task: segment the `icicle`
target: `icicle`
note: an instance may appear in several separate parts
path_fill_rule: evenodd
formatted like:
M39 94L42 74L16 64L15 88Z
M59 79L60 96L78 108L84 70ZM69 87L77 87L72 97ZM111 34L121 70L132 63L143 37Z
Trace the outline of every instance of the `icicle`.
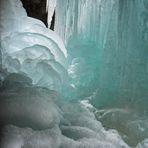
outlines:
M51 23L54 12L56 5L56 0L47 0L46 5L46 10L48 14L48 19L47 17L48 23L48 28L50 28Z

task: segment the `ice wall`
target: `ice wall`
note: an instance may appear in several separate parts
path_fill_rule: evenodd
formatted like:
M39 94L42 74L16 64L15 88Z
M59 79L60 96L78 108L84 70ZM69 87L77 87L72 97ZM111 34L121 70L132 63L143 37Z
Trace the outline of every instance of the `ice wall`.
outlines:
M92 86L97 85L98 93L94 104L100 106L104 104L119 104L124 106L128 100L129 104L133 104L137 100L141 105L146 107L144 102L148 99L148 71L147 67L148 63L148 27L147 25L148 21L147 17L148 7L147 8L148 3L147 0L71 0L73 1L65 0L58 0L56 10L56 15L55 30L61 37L65 43L69 53L70 57L70 61L74 60L77 56L84 59L83 63L88 66L86 71L83 65L82 68L76 68L82 70L84 73L89 71L94 75L91 81L88 85ZM80 85L88 80L87 74L82 76L87 80L79 79L78 73L76 69L72 71L75 75L75 79L72 75L72 83L75 83L75 86ZM75 67L76 64L72 63L71 67ZM92 74L88 73L88 75L92 75ZM97 83L93 81L95 79ZM76 80L77 75L78 79ZM79 84L77 83L79 80Z
M118 119L117 117L124 113L128 115L128 110L119 110L99 111L90 104L88 100L67 102L64 94L70 95L69 98L75 98L74 94L80 94L83 89L82 96L90 92L91 96L87 99L97 96L98 90L94 90L96 84L95 82L97 77L95 71L99 70L97 64L94 64L98 58L98 47L93 40L93 42L89 42L89 37L87 37L87 45L84 39L80 46L79 39L71 42L71 55L68 55L68 60L73 60L68 70L69 72L71 86L67 90L67 80L68 76L67 71L67 52L63 43L60 38L56 34L45 27L43 23L38 20L28 17L19 0L3 0L0 6L1 19L0 24L2 60L2 67L0 67L0 137L0 147L5 148L57 148L130 148L122 139L129 138L128 135L123 135L112 129L105 130L102 125L101 122L96 119L107 118L111 115L113 120ZM136 141L137 148L147 147L146 131L147 127L147 119L144 123L139 117L139 123L132 121L129 125L131 131L136 131L135 135L140 133L141 138ZM91 83L93 93L87 89L84 92L84 86L89 87ZM73 48L75 45L75 50L73 53ZM66 88L66 91L60 91ZM73 94L73 90L77 90ZM137 145L142 139L143 141Z

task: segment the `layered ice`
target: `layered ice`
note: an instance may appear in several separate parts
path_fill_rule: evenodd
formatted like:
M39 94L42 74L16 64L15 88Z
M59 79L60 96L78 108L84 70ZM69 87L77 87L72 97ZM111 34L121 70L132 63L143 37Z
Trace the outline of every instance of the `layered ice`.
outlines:
M67 53L64 45L60 38L52 31L46 28L42 22L38 20L28 17L24 9L22 9L22 5L20 1L16 1L15 3L11 1L2 1L1 6L2 7L1 12L2 17L1 18L1 36L2 34L1 41L1 47L3 64L3 68L7 68L7 72L13 72L26 73L28 76L33 78L33 84L40 86L47 87L51 89L61 91L61 88L64 82L66 82L67 73L66 71L67 65L66 56L67 58ZM65 74L59 74L63 72ZM36 77L33 76L36 75Z
M49 26L56 6L56 17L55 28L56 32L49 30L41 21L28 17L19 0L3 0L1 3L1 23L0 27L1 31L0 78L0 127L0 147L5 148L75 148L131 148L125 143L127 142L137 148L147 148L147 121L144 117L138 118L128 107L123 109L109 109L99 110L89 103L98 97L97 105L101 105L99 95L102 93L107 94L101 87L108 91L116 88L112 82L119 79L113 79L111 82L112 77L115 73L111 74L111 70L119 66L125 70L123 59L120 52L124 52L120 48L116 48L116 39L120 43L127 42L123 38L117 39L121 29L118 25L122 24L127 16L124 16L126 10L130 15L131 19L134 15L130 10L142 10L143 17L146 17L147 9L147 2L146 0L141 3L137 0L133 2L113 0L95 0L95 4L90 0L75 0L71 1L67 0L48 0L48 24ZM143 79L139 79L137 84L141 84L141 80L145 81L144 86L147 86L146 82L145 75L147 56L142 57L147 46L147 26L144 21L144 27L141 31L144 40L141 42L136 39L135 46L134 58L127 62L135 63L136 54L143 69L140 65L140 71L143 70ZM128 44L123 55L127 54L129 49L134 46ZM119 14L119 8L123 5L125 9ZM137 15L131 20L134 22L141 16ZM120 64L111 66L111 60ZM132 87L133 97L137 86ZM123 127L129 131L129 133L122 132ZM139 56L138 47L143 51ZM127 32L123 29L123 37ZM129 142L135 138L134 144ZM132 31L136 31L137 24ZM117 57L122 59L118 63ZM130 114L134 115L132 121ZM105 130L102 123L107 126ZM126 56L127 60L132 56ZM107 78L108 73L112 76ZM114 59L112 55L116 55ZM113 127L112 125L120 125ZM120 123L123 121L124 125ZM147 18L143 20L147 21ZM113 52L108 52L110 50Z

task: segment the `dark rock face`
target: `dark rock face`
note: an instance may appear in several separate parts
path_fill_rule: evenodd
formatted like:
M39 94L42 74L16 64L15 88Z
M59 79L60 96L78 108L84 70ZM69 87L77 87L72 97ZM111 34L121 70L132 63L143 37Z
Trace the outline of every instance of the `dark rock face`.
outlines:
M26 9L28 16L39 19L44 22L44 23L47 27L47 20L46 5L46 0L21 0L23 4L23 7Z

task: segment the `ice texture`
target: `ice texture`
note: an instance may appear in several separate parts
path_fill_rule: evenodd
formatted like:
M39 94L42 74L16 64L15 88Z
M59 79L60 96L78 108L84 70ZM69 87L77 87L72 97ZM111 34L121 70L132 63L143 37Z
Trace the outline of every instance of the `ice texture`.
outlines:
M46 147L55 148L70 148L68 147L77 148L96 148L100 147L109 148L129 148L125 142L121 138L118 133L114 130L110 130L106 131L103 127L101 123L97 121L92 111L88 110L86 107L81 104L77 103L69 103L64 101L59 101L60 98L56 91L52 91L48 89L40 87L33 86L31 79L21 74L12 73L5 77L3 84L1 88L0 99L0 126L3 127L0 132L2 134L0 146L2 148L22 148L20 147L29 148L48 148Z
M1 48L3 64L3 68L7 68L8 72L16 73L17 72L22 73L26 73L29 77L33 78L33 84L36 84L38 86L46 87L50 89L62 91L61 90L62 85L67 82L67 70L66 72L67 64L66 58L67 56L67 52L63 43L61 39L52 31L46 28L42 22L36 19L31 18L27 16L26 11L22 8L22 4L19 0L14 2L9 0L7 1L2 1L1 6L2 7L1 12ZM33 76L36 75L36 77Z
M148 139L145 139L145 140L138 144L136 148L147 148L148 146Z
M51 23L54 12L55 11L56 3L57 0L47 0L46 5L48 13L48 19L47 17L48 23L48 27L50 28Z
M54 10L56 5L56 17L55 28L56 32L50 30L39 20L28 17L24 9L20 0L2 0L0 7L1 14L0 29L1 36L0 57L0 135L0 147L3 148L131 148L125 143L134 144L129 142L132 139L136 148L147 148L147 121L144 117L138 118L135 111L132 112L128 107L99 110L89 103L97 98L96 105L102 105L100 100L105 98L105 102L115 102L106 100L105 96L99 97L100 93L106 94L106 91L116 90L112 82L118 83L119 79L116 74L121 71L120 88L132 89L133 97L135 96L133 91L137 91L138 84L141 84L141 79L145 81L144 85L139 85L145 90L147 87L146 70L148 63L146 66L147 57L145 49L147 46L147 1L137 0L133 1L109 0L74 0L47 0L48 14L48 25L50 25ZM129 76L130 69L125 66L127 61L133 66L132 72L133 80L127 79L129 82L122 83L126 76ZM137 14L140 10L144 17L143 28L139 31L137 28L141 17ZM143 79L139 76L137 80L133 79L137 76L137 65L136 60L139 64L139 70L143 72ZM123 132L119 128L127 129L129 134ZM119 71L114 73L114 71L119 65ZM102 123L108 125L106 129L103 127ZM132 85L134 81L138 81L137 85ZM126 20L128 14L132 19ZM129 26L128 32L123 28ZM135 118L130 119L132 113ZM125 23L130 20L130 25ZM119 97L119 102L124 103ZM119 125L114 127L111 124ZM118 26L122 24L122 29ZM143 40L139 37L143 36ZM125 122L122 125L121 121Z
M42 129L46 128L51 127L60 122L60 116L58 112L58 107L52 102L54 96L52 96L53 92L52 91L48 93L46 89L42 88L37 88L33 87L30 79L25 76L18 74L9 74L5 79L3 83L3 89L1 90L0 99L1 97L0 104L0 121L1 121L0 125L2 126L6 124L12 124L17 125L21 127L27 127L25 126L31 127L34 129ZM50 109L50 113L49 111L48 109Z
M60 35L66 46L68 53L69 66L68 71L70 77L71 91L69 99L74 98L79 101L83 99L88 101L96 107L105 110L100 110L100 116L98 119L108 128L117 128L121 133L124 140L132 145L136 146L137 142L141 141L148 137L147 125L148 107L147 108L148 100L148 37L148 0L71 0L73 1L65 0L57 0L57 3L55 17L55 32ZM91 95L95 92L95 95Z
M70 0L58 0L56 8L55 25L55 30L63 40L66 45L68 53L70 56L71 67L70 65L71 84L75 86L79 90L77 94L81 94L84 89L88 91L83 94L78 96L77 98L84 96L88 96L91 94L85 94L89 91L90 93L92 87L98 88L99 92L93 100L93 104L100 107L110 106L114 106L115 101L121 102L122 106L127 104L127 101L132 106L136 100L142 105L141 109L147 110L147 106L146 104L148 96L148 71L147 67L148 63L148 37L147 39L148 31L148 15L147 0ZM83 61L73 63L74 59L80 57ZM83 78L79 75L84 75ZM84 63L88 66L84 66ZM82 72L84 68L84 72Z

